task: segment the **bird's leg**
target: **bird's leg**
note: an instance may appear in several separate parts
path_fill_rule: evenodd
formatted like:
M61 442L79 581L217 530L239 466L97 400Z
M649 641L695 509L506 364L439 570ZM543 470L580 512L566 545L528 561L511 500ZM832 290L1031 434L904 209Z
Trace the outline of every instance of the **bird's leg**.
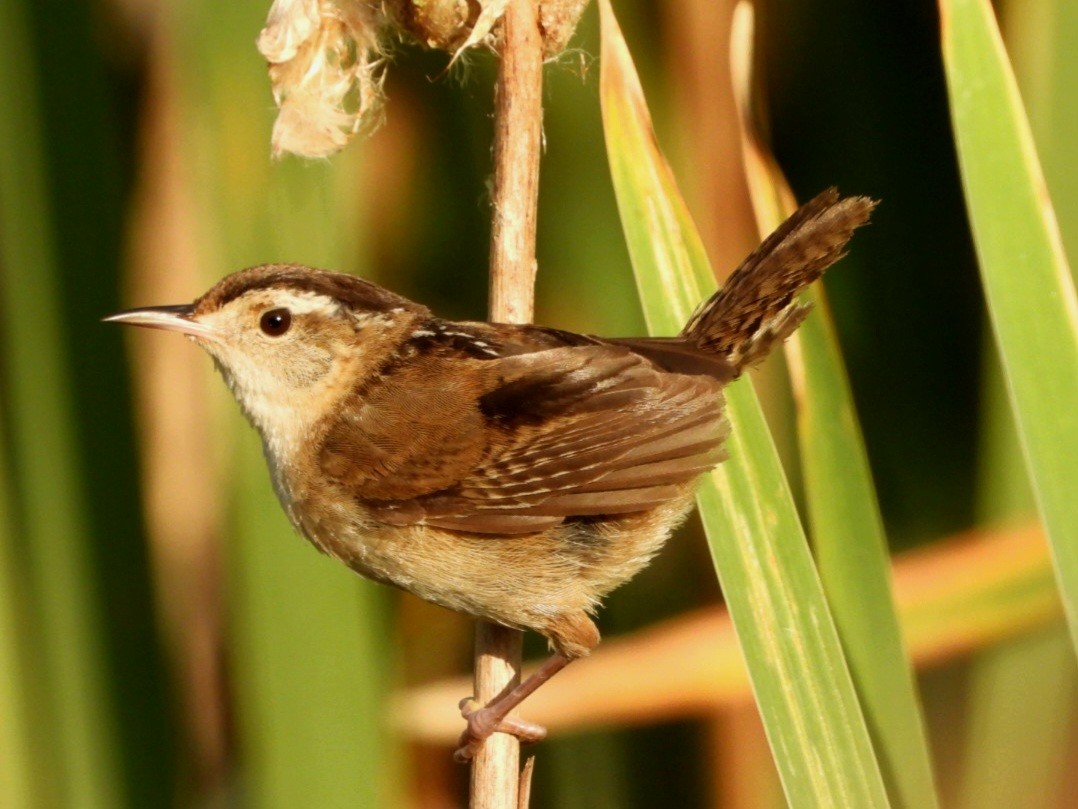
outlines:
M508 733L528 742L538 741L545 737L546 729L538 725L515 718L511 718L507 715L549 679L571 662L571 658L555 653L523 682L485 707L480 707L473 698L463 700L460 706L462 715L467 721L467 726L460 738L454 757L458 762L466 762L472 758L487 737L496 732Z

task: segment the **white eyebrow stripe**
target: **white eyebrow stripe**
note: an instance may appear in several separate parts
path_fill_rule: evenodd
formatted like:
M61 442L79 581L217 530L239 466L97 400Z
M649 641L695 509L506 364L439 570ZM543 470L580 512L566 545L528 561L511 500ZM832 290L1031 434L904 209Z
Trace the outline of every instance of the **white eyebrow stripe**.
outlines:
M341 305L337 300L323 294L304 290L299 291L276 288L265 289L259 291L263 293L255 301L260 304L264 301L266 306L273 307L287 308L295 314L305 314L315 312L325 313L338 311Z

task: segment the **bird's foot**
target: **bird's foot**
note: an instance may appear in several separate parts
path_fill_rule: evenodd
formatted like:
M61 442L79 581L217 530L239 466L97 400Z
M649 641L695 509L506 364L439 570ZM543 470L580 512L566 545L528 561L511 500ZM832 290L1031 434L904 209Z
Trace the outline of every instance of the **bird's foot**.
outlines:
M462 764L471 760L487 738L497 732L506 733L517 737L522 743L532 743L540 741L546 737L547 731L545 727L514 717L505 716L516 705L502 706L502 699L482 708L474 698L466 698L460 702L461 713L468 725L460 737L454 759Z

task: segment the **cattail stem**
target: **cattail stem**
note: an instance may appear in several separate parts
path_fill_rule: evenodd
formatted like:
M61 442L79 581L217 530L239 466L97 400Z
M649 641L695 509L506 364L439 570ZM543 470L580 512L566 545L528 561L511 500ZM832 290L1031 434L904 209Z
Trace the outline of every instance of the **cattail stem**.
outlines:
M510 0L502 21L503 42L495 93L494 171L490 285L490 317L495 322L529 322L533 317L538 180L542 130L542 71L543 45L539 30L537 0ZM471 767L471 809L519 809L519 740L509 735L495 732L478 752ZM484 705L521 682L522 632L481 621L476 629L475 674L475 698Z
M493 321L523 323L532 320L536 267L535 250L539 167L542 133L542 70L543 44L539 33L536 0L510 0L503 19L503 44L495 94L493 213L491 241L490 312Z

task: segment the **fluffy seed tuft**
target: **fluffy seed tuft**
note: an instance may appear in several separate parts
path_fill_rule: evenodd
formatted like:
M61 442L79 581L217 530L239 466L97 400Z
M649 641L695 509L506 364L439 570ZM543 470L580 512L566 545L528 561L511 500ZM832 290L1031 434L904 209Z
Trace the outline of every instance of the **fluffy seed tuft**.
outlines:
M311 158L324 158L340 150L357 132L373 130L380 121L384 95L382 91L384 58L379 39L383 23L380 6L375 0L275 0L256 45L267 60L274 99L280 111L271 135L271 151L275 158L287 152Z
M343 148L357 133L373 131L381 122L384 100L383 86L387 44L392 36L404 36L452 54L455 61L468 48L485 46L497 51L501 45L499 23L509 0L274 0L256 46L268 61L273 95L279 111L271 136L271 152L276 159L286 152L309 158L326 158ZM540 26L547 58L557 56L566 46L589 0L540 0Z

